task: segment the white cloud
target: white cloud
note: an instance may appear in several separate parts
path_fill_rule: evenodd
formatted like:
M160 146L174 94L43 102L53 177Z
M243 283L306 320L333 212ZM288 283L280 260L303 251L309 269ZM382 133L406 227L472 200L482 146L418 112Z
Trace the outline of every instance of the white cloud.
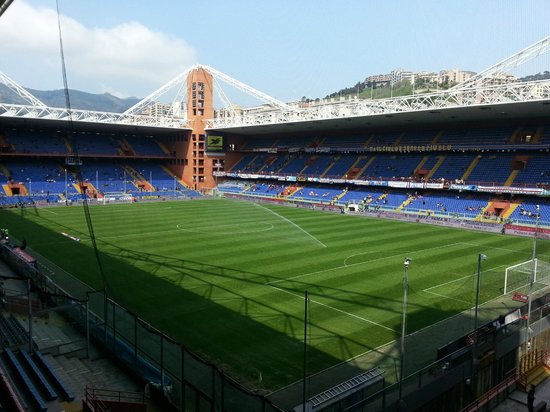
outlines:
M107 90L116 90L117 95L136 96L144 96L156 89L196 62L196 51L182 39L152 30L138 22L128 22L109 28L100 27L88 28L70 17L62 16L61 23L65 58L69 87L91 92L103 92ZM39 89L62 88L57 17L53 9L34 7L22 0L17 0L0 19L0 70L24 86Z

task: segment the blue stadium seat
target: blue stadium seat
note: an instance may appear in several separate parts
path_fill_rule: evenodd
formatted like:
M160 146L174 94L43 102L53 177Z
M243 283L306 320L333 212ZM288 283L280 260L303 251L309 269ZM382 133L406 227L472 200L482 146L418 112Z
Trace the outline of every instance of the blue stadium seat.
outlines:
M42 412L48 411L47 404L46 403L40 394L39 390L37 389L32 380L28 375L22 365L20 364L15 355L9 348L5 348L4 351L5 358L10 367L14 370L18 377L25 387L23 387L29 396L35 408Z

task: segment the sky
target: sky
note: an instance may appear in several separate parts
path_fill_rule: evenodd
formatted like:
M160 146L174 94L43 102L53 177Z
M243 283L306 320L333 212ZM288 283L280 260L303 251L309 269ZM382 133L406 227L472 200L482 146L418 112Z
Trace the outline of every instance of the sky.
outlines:
M69 87L92 93L110 93L120 97L145 97L193 64L208 65L269 95L284 101L321 97L363 80L369 75L386 73L401 67L414 71L437 71L450 68L480 71L549 35L550 0L453 0L378 0L195 0L58 0L61 16L61 26ZM63 87L55 0L15 0L0 19L0 71L25 87L42 90L59 89ZM550 69L550 59L545 56L529 63L513 74L524 75Z

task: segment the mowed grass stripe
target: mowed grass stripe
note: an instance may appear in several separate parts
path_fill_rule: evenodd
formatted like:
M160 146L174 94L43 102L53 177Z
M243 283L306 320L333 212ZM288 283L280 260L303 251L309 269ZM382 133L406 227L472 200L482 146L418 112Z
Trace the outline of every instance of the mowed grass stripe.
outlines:
M482 278L483 300L490 299L498 288L500 265L515 264L529 259L531 240L420 224L413 224L269 205L257 206L251 203L222 200L198 200L185 202L145 203L91 207L94 228L109 279L118 299L170 335L227 366L230 372L248 382L256 382L259 369L263 374L262 386L273 389L297 380L301 373L301 336L303 329L303 294L306 289L311 295L310 316L311 323L310 370L315 372L399 338L402 297L403 258L409 254L413 259L410 271L410 332L464 309L473 298L477 253L487 253L490 259L483 265L486 272ZM57 213L25 211L23 219L21 211L0 211L0 223L19 238L26 238L30 246L89 283L100 286L81 207L51 209ZM82 236L79 244L60 235L61 231ZM540 255L550 254L549 242L539 241ZM325 244L326 248L320 247L304 231ZM441 296L424 292L431 287Z

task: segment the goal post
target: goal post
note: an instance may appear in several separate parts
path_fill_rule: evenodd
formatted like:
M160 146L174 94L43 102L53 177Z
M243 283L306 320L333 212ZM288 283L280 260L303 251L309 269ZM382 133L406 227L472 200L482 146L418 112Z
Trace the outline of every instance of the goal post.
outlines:
M526 293L530 284L531 276L533 276L533 283L538 285L538 288L550 285L550 263L549 263L536 258L506 268L505 275L503 293L518 292Z

